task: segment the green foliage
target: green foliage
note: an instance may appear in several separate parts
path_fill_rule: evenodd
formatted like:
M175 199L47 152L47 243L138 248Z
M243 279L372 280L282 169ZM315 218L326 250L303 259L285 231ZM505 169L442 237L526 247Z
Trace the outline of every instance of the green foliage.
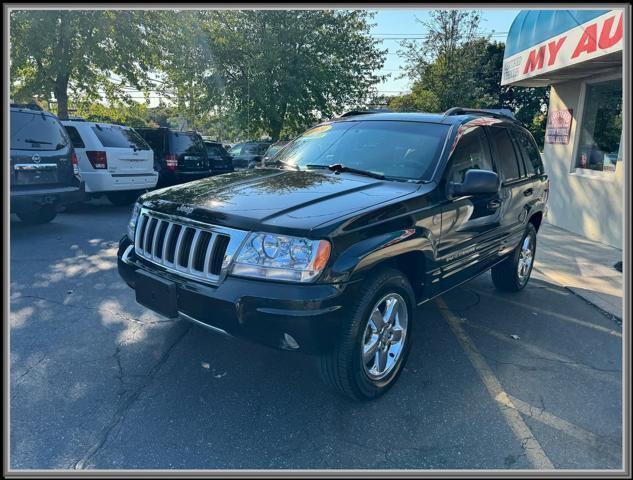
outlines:
M251 137L267 132L275 141L283 130L286 135L301 131L323 116L328 117L352 104L361 103L372 94L372 87L382 79L374 72L384 64L385 52L378 49L377 42L369 36L371 14L364 11L322 10L225 10L209 12L204 26L213 47L212 63L215 74L208 84L209 91L216 96L223 114L242 127L246 135Z
M532 133L539 144L543 146L546 112L549 99L549 88L501 87L501 78L504 50L504 43L493 42L479 34L480 14L476 11L454 10L435 10L431 15L431 20L423 23L429 33L421 44L406 41L402 44L407 60L406 71L413 84L412 93L403 96L392 98L389 104L390 108L401 111L410 110L441 112L455 106L474 108L510 108L515 115Z
M434 112L441 112L440 102L438 96L433 92L422 87L421 83L415 83L410 94L394 97L390 100L388 105L391 110L398 111L411 111Z
M148 125L149 112L146 105L134 102L127 104L118 101L108 105L96 102L84 102L77 105L73 112L74 115L78 116L90 121L118 124L133 127L140 127Z
M50 102L53 94L58 104L58 115L64 119L67 115L69 92L74 99L80 97L84 100L99 100L104 92L108 98L120 99L128 97L121 84L111 78L115 75L136 88L141 89L148 84L148 72L159 56L155 46L156 34L162 30L161 13L152 11L94 10L17 10L11 12L10 20L11 36L11 95L17 101L31 100L34 96Z

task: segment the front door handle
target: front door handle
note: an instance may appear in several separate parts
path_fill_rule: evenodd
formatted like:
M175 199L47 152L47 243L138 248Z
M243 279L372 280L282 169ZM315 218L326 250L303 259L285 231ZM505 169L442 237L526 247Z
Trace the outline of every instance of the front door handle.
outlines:
M501 201L496 199L495 200L491 200L487 205L487 208L491 210L495 210L499 208L501 205Z
M533 193L533 189L531 188L527 189L523 192L523 195L527 197L532 195Z

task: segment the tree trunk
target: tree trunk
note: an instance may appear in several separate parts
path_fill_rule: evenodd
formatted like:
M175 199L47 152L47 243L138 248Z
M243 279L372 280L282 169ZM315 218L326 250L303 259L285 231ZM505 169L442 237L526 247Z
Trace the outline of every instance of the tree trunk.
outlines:
M286 112L287 110L287 103L284 103L282 108L277 117L271 123L271 130L270 134L272 142L277 142L279 139L281 130L282 130Z
M57 115L60 119L64 120L68 120L68 92L67 94L69 80L67 75L58 75L58 76L55 82L54 92L57 100Z

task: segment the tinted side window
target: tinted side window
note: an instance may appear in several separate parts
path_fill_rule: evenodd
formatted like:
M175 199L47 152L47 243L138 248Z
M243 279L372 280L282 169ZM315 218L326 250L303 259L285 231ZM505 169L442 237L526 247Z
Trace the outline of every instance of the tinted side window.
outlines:
M68 126L64 126L69 136L71 141L74 148L85 148L85 145L79 133L75 127Z
M452 163L448 181L459 183L463 182L467 170L472 169L478 169L491 171L495 171L491 156L487 139L484 130L480 127L475 127L467 130L460 139L452 155Z
M521 151L527 171L528 175L540 175L544 173L541 155L536 146L535 143L529 135L522 131L515 131L514 133Z
M518 161L511 137L506 128L500 127L491 127L489 131L491 135L491 141L494 146L496 154L495 158L501 174L503 181L507 182L520 178L520 174Z

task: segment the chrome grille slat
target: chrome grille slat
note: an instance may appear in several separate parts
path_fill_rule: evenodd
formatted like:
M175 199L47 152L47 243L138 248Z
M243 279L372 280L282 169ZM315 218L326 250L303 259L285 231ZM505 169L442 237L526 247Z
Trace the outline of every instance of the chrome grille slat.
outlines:
M176 244L174 255L174 264L176 268L180 270L184 268L182 266L180 263L181 250L183 246L183 239L189 227L183 227L180 231Z
M188 259L187 263L188 271L190 272L194 271L193 265L194 259L194 255L197 251L198 243L200 239L201 231L200 229L195 229L195 233L192 241Z
M208 275L212 275L210 273L210 269L211 257L217 236L217 234L212 233L212 236L209 242L206 253L204 261L204 265L203 267L204 271L203 273L208 276Z
M154 229L154 233L152 241L152 247L151 251L153 260L156 260L157 257L156 254L158 240L160 236L160 230L163 223L164 223L163 220L158 220Z
M161 257L162 259L162 263L163 263L168 265L172 263L168 261L167 258L168 249L171 241L171 236L173 229L174 224L173 223L169 223L165 236L165 239L163 243L163 249Z
M249 232L225 227L207 224L186 218L177 217L143 208L138 218L135 234L134 250L137 255L144 259L178 275L215 285L221 282L226 275L232 258L247 236ZM225 251L220 253L223 257L222 268L217 271L211 269L213 261L215 248L224 249L225 242L227 245ZM218 238L223 238L221 244L217 243ZM182 253L186 257L180 262ZM204 264L200 263L204 257ZM174 261L169 261L170 256Z

